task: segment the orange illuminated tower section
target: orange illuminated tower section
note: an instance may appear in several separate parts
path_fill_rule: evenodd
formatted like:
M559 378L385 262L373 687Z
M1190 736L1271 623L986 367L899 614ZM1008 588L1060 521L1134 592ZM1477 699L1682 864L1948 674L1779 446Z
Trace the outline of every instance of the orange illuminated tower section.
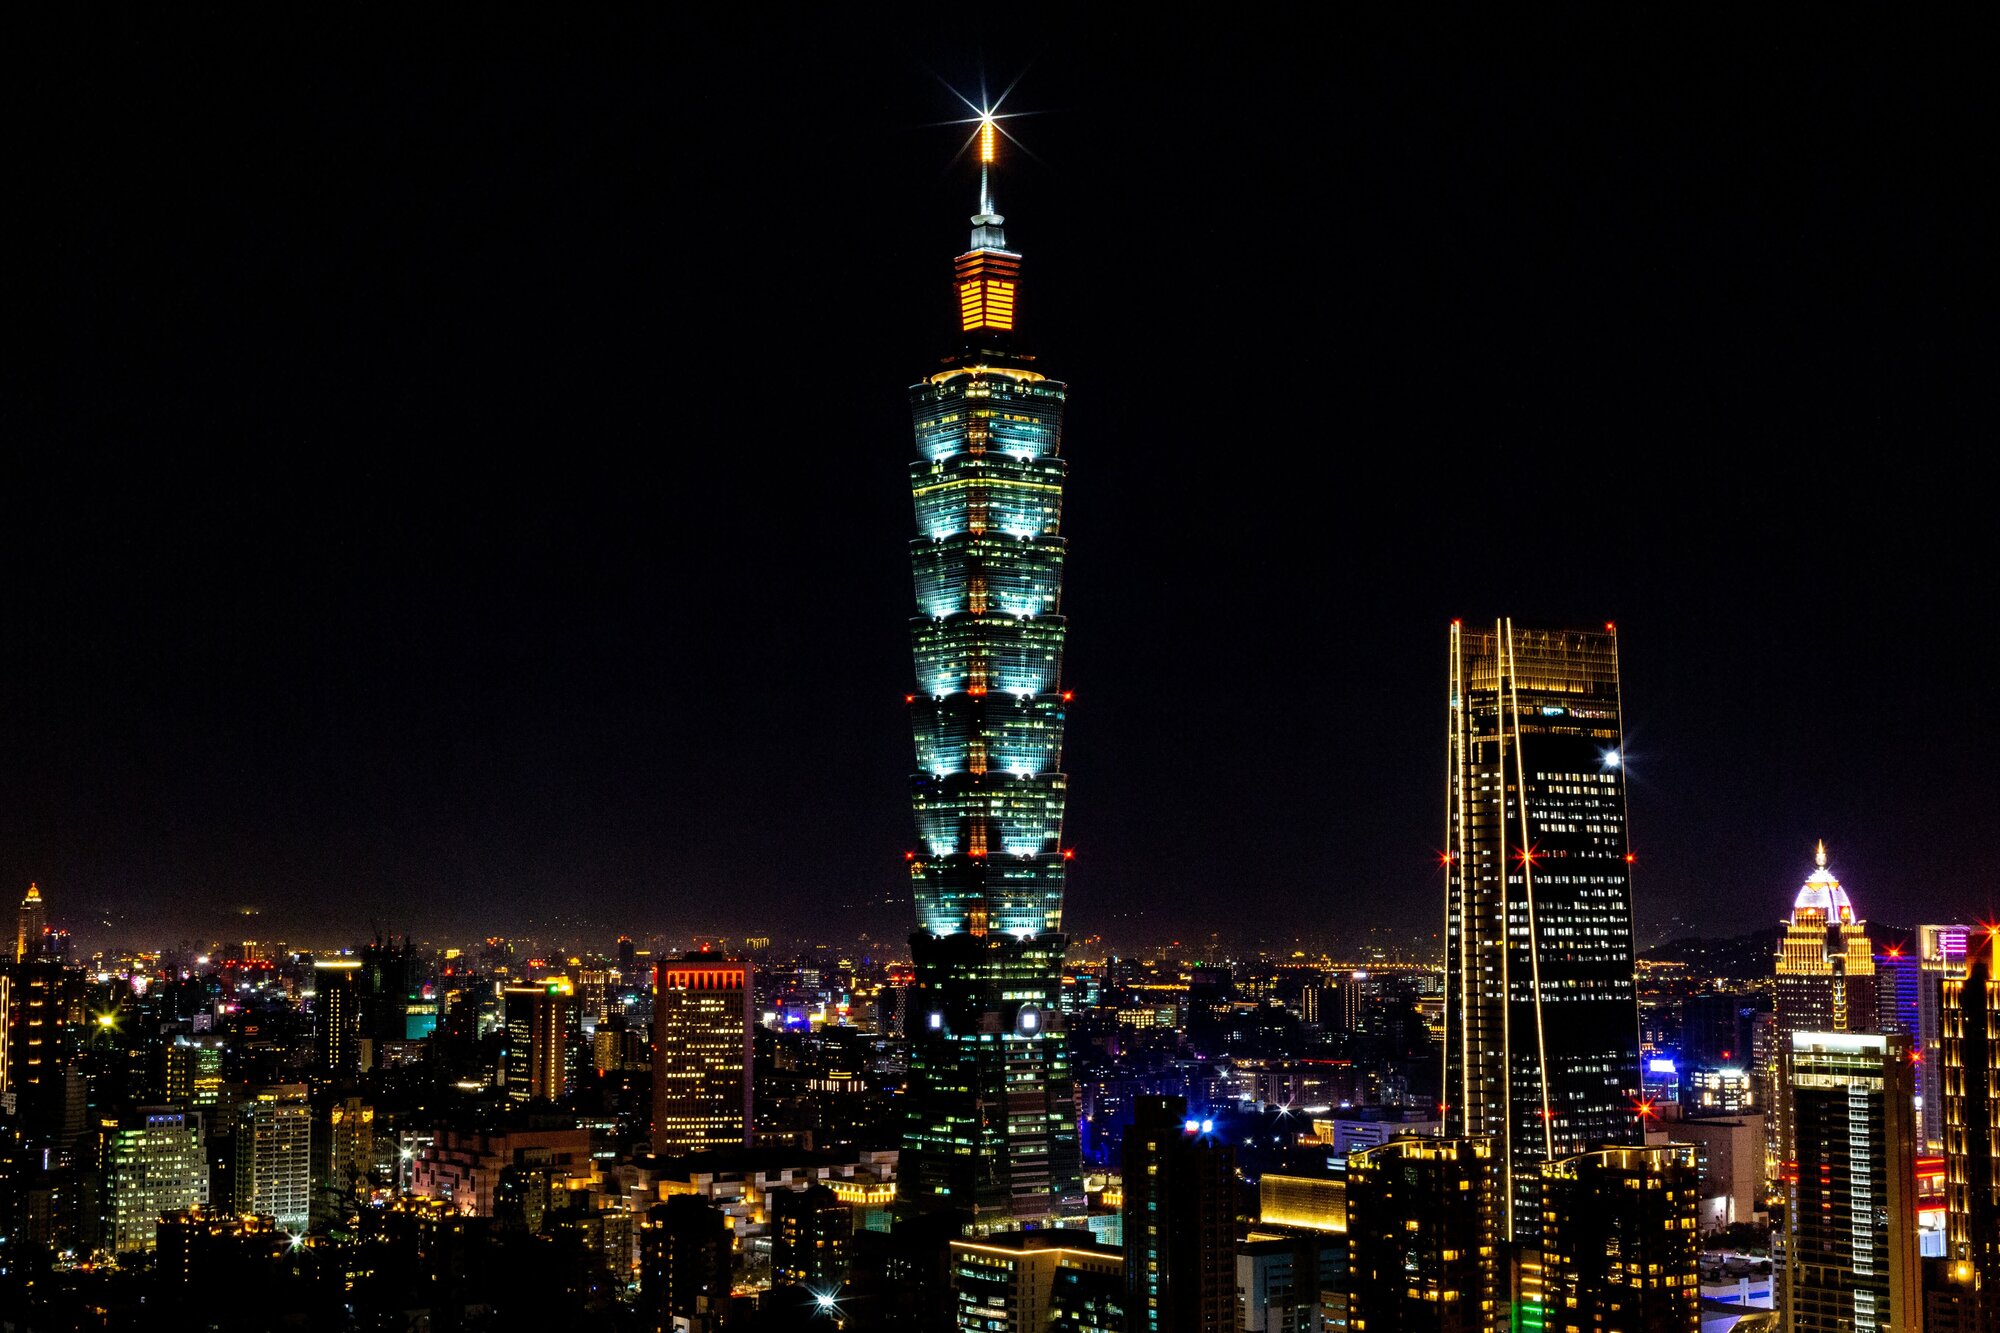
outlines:
M1014 330L1021 256L1005 248L1004 219L994 209L990 191L990 171L997 145L997 129L990 120L981 124L977 139L981 168L981 212L972 219L971 249L954 259L955 284L958 298L961 332L968 334L987 332L1010 333Z

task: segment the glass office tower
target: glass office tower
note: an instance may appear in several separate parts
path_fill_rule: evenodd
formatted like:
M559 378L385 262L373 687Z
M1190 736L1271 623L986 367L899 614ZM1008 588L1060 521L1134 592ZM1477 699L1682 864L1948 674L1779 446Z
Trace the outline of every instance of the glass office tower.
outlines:
M1058 455L1065 386L1040 373L1014 340L1020 256L1009 249L985 183L996 137L989 124L979 133L983 190L969 250L954 261L961 348L910 390L917 456L910 473L918 534L911 546L917 613L911 624L916 688L908 695L917 757L911 789L918 840L908 859L918 920L912 942L916 976L910 999L911 1068L898 1188L905 1202L967 1209L980 1227L1043 1219L1081 1204L1075 1096L1059 1004L1066 852L1061 843L1066 784L1061 751L1069 697L1060 680L1066 625L1059 609L1065 542L1059 532L1066 465Z
M1902 1035L1796 1032L1783 1050L1784 1088L1797 1158L1785 1164L1784 1256L1779 1303L1783 1333L1915 1333L1923 1326L1919 1247L1915 1216L1914 1088L1909 1038Z
M1533 1240L1539 1228L1540 1163L1599 1147L1638 1143L1640 1078L1618 656L1615 632L1523 630L1502 619L1489 630L1453 624L1450 632L1445 869L1447 873L1446 1133L1493 1136L1504 1144L1503 1230L1512 1240Z

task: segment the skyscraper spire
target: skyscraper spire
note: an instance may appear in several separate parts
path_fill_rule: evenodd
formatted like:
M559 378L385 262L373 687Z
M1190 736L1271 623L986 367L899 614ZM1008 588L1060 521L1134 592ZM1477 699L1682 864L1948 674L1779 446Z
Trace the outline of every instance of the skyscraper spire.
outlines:
M954 261L955 281L960 303L961 331L967 334L1008 334L1014 330L1021 255L1007 249L1003 226L1005 219L997 213L991 194L991 170L997 155L998 128L990 117L983 119L974 140L980 161L980 211L971 218L970 249Z
M1822 869L1827 866L1828 858L1823 839L1817 841L1816 850L1816 865Z
M978 135L978 149L981 165L980 188L980 215L988 215L994 213L990 187L990 169L996 158L997 142L997 128L989 116L982 120Z

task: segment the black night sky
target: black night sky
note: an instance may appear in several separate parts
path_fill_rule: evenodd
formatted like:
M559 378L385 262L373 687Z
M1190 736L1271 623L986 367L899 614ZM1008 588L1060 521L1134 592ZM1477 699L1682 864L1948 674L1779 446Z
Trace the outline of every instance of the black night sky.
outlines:
M1898 923L1993 913L1994 546L1991 245L1997 148L1988 74L1954 33L1879 32L1820 12L1701 31L1510 15L1507 27L1206 26L1076 6L992 12L976 23L860 21L848 7L757 9L733 29L566 12L545 27L473 28L469 13L362 33L347 12L217 33L100 24L9 43L6 475L0 531L0 886L38 881L85 941L506 931L563 918L606 930L897 936L907 813L908 385L945 350L949 267L976 199L951 92L1018 81L997 200L1026 259L1024 318L1049 371L1070 382L1071 931L1135 945L1182 937L1276 944L1439 916L1446 623L1620 624L1642 939L1774 922L1823 838L1864 915Z

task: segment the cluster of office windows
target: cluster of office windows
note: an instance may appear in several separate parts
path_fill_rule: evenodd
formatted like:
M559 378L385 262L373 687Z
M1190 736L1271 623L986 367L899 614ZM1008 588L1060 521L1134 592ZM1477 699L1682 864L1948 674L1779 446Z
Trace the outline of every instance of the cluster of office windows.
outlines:
M930 619L941 619L967 611L979 614L990 612L1019 619L1057 612L1066 544L1061 537L1041 534L965 533L911 543L911 553L919 612Z
M1049 693L1058 689L1066 625L1060 616L1045 616L1029 619L967 612L940 620L919 619L912 622L913 652L920 691L940 697L962 692L978 697L999 693L1019 696Z

